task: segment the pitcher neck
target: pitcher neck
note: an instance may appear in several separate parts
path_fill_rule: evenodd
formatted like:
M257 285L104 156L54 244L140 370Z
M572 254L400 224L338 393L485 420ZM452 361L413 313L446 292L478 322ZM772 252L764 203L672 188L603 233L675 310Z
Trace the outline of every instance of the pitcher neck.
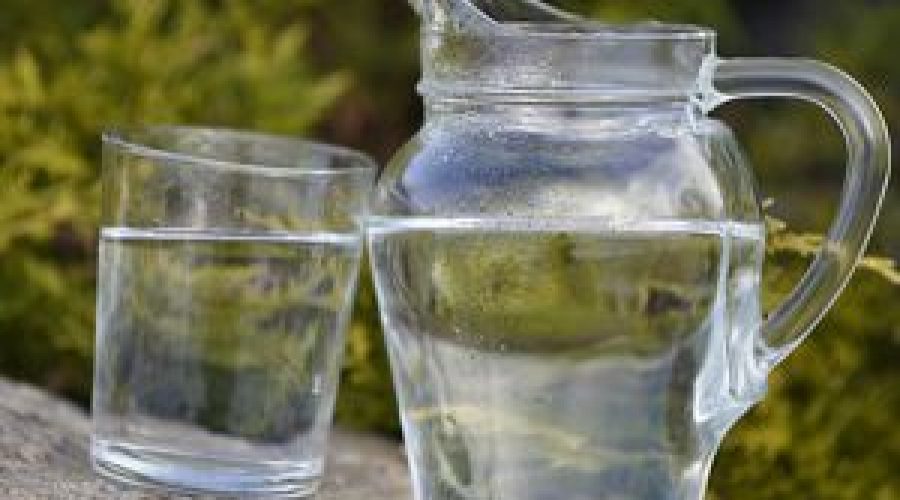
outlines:
M509 23L495 26L492 31L471 33L448 30L424 29L422 33L422 79L418 91L426 98L447 98L536 101L625 102L683 101L692 99L703 86L704 68L715 59L715 34L708 29L686 25L667 25L652 23L624 25Z
M431 97L425 100L426 118L429 122L446 118L471 122L487 121L515 127L547 129L556 126L574 130L580 129L595 130L610 127L618 128L639 126L694 126L703 115L699 106L690 99L649 100L628 102L608 102L594 101L590 102L558 100L515 100L440 98Z

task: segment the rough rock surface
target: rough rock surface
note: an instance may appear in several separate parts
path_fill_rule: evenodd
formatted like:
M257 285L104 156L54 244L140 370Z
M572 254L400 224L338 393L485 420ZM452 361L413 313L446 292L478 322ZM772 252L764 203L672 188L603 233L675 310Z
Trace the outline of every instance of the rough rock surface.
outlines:
M0 380L0 499L156 499L177 498L166 494L128 490L98 478L91 471L88 460L89 420L82 410L33 388ZM408 474L399 444L337 430L333 434L329 465L324 487L314 500L406 500L410 497Z

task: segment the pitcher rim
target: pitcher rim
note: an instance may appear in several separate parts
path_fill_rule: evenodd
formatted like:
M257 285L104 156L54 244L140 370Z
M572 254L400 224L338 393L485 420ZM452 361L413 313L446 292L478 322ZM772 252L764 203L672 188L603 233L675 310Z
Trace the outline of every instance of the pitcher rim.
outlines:
M714 29L700 25L677 23L666 23L655 21L645 21L633 23L601 23L591 22L577 23L555 22L513 22L497 23L498 30L489 33L467 32L461 33L464 37L509 39L514 38L532 38L550 40L607 41L668 41L672 42L689 41L710 41L716 39L717 33ZM431 35L448 35L445 27L424 27L423 33Z

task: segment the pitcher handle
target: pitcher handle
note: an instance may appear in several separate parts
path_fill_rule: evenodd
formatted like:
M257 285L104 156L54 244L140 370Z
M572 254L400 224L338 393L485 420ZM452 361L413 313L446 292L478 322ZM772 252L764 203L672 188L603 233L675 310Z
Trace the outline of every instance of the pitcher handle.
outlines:
M715 60L709 67L709 85L703 103L707 111L736 99L770 97L796 98L818 104L836 120L847 142L848 164L839 213L813 263L799 284L788 297L768 318L763 327L761 361L769 370L782 361L804 340L833 304L848 282L868 243L885 194L890 172L891 154L889 133L884 119L873 99L854 79L834 67L817 61L789 59L751 59Z

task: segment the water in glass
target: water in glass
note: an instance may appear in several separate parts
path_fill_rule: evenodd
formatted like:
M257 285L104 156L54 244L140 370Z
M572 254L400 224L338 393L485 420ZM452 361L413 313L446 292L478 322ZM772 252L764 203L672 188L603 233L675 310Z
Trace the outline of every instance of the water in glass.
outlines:
M119 479L132 477L139 484L145 477L170 486L211 491L277 494L281 483L285 493L298 494L298 483L312 491L319 479L337 382L337 369L349 308L345 307L354 291L361 239L355 234L297 234L104 228L101 240L94 420L95 424L94 457L98 470L114 471Z

